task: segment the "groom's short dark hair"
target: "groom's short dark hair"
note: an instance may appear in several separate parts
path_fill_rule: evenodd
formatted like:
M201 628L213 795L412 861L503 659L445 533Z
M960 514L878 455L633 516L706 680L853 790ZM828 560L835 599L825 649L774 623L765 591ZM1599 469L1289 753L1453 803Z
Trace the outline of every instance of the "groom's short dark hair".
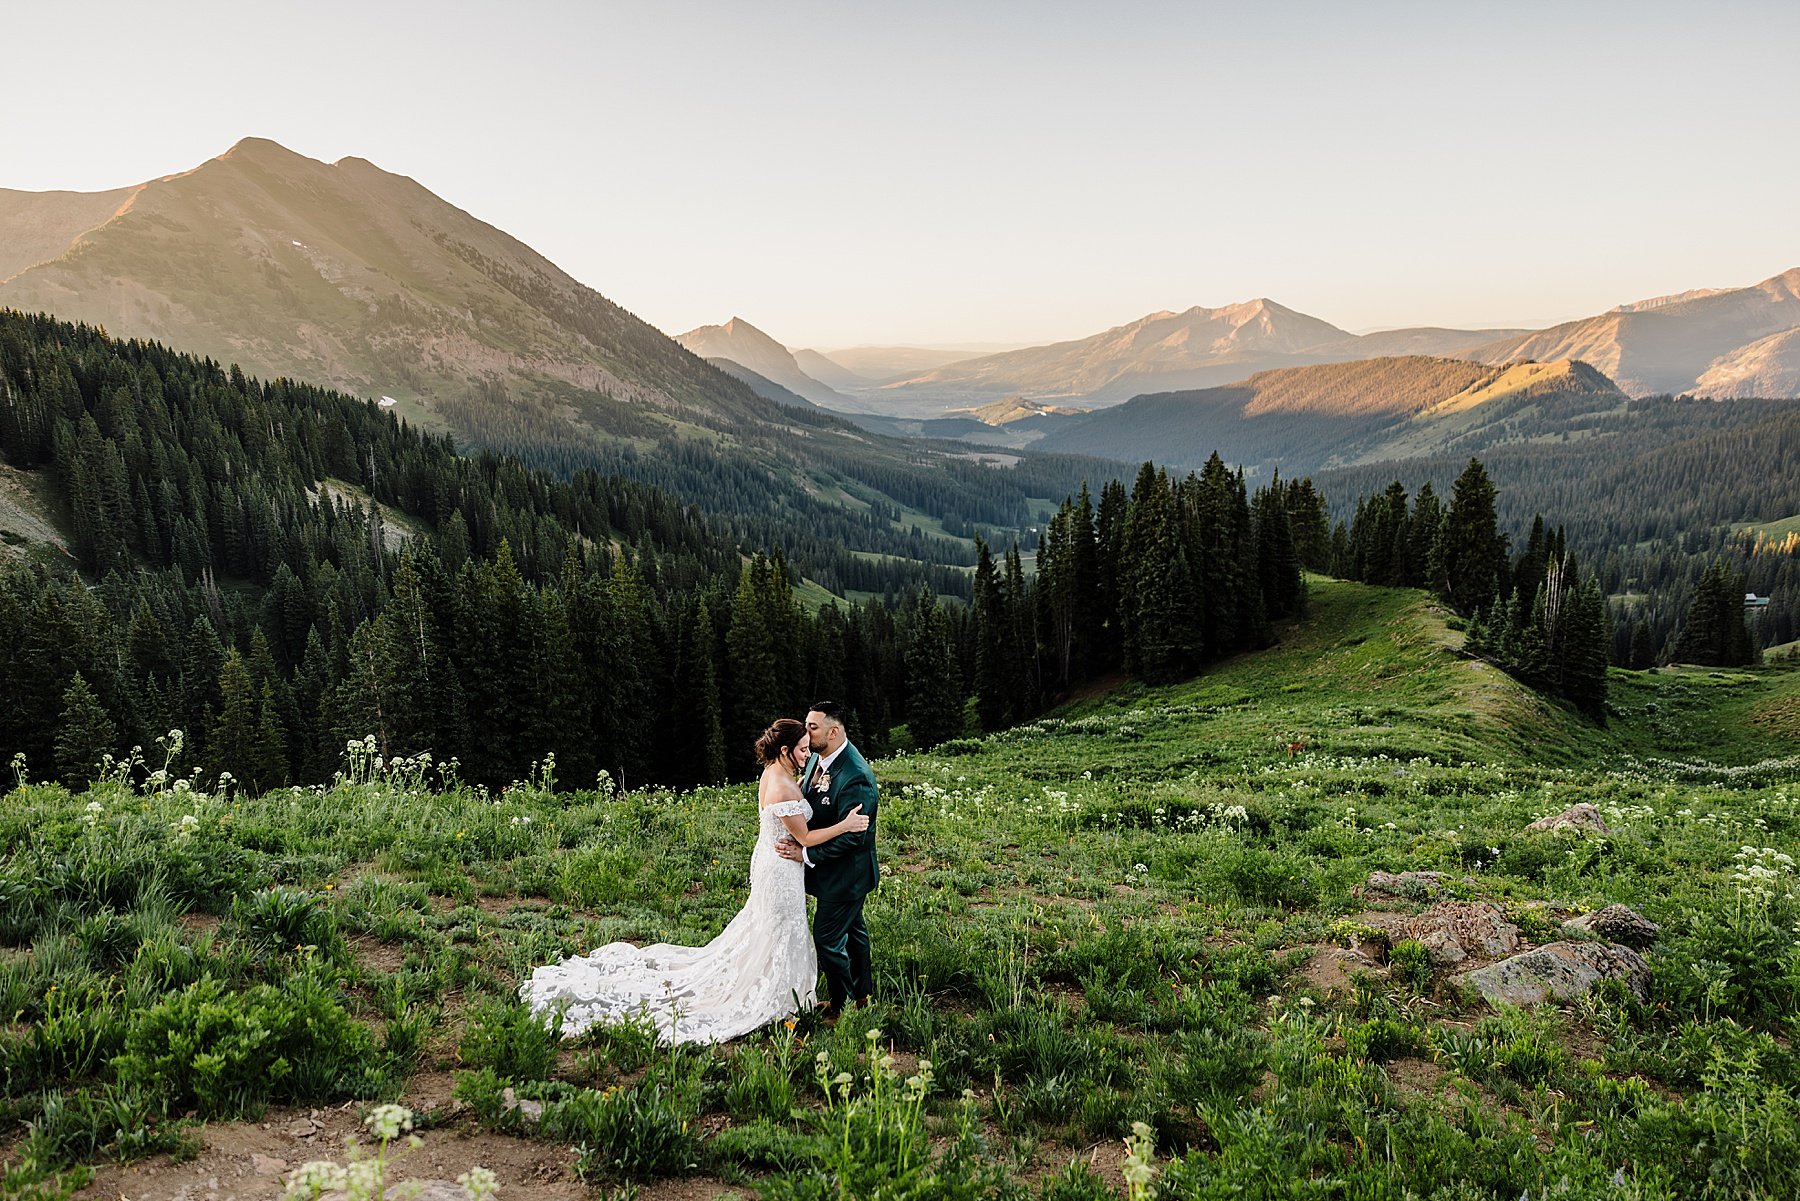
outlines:
M841 725L845 722L843 706L833 701L818 701L811 706L811 710L818 712Z

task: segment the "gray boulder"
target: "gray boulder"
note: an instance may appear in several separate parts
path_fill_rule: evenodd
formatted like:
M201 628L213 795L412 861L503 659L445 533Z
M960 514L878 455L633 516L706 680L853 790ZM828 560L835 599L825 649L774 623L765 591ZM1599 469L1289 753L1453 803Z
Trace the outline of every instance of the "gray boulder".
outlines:
M1588 803L1578 803L1558 814L1539 819L1524 827L1527 832L1554 832L1564 830L1605 834L1612 833L1595 805Z
M1649 1000L1649 968L1641 956L1626 947L1599 942L1555 942L1511 956L1505 960L1458 975L1455 979L1473 986L1492 1004L1532 1005L1547 1001L1569 1001L1585 995L1604 979L1622 979L1641 1000Z
M1628 906L1615 904L1564 922L1564 930L1592 935L1603 940L1639 949L1647 948L1655 942L1659 935L1659 927Z

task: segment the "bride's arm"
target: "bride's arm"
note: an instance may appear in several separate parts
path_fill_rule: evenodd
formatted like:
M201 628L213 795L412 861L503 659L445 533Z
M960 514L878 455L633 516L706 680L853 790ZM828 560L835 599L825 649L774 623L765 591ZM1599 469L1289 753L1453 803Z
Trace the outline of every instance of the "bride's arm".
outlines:
M810 829L799 815L784 815L781 819L790 837L804 847L814 847L847 833L859 832L868 828L869 818L860 812L862 806L858 805L848 811L844 819L832 826L815 829Z

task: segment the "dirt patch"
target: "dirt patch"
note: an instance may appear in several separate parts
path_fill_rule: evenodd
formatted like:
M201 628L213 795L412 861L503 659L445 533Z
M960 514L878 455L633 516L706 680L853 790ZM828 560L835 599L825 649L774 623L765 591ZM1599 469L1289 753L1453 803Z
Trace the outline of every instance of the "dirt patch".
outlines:
M92 1184L76 1196L94 1201L229 1201L279 1198L286 1173L305 1161L334 1158L343 1163L345 1137L360 1127L360 1112L354 1105L323 1110L271 1109L262 1122L213 1124L195 1132L202 1150L184 1164L157 1157L131 1165L106 1165L99 1168ZM397 1154L389 1171L390 1186L410 1180L452 1180L476 1164L494 1170L500 1181L501 1195L513 1201L585 1201L590 1192L573 1174L574 1153L565 1147L451 1126L423 1132L423 1146ZM640 1196L711 1197L718 1193L652 1193L646 1189Z
M741 1199L754 1196L755 1188L730 1186L715 1178L695 1177L664 1180L640 1187L632 1195L640 1201L714 1201L727 1198Z
M1432 1061L1406 1058L1392 1061L1384 1069L1391 1083L1402 1092L1445 1099L1454 1099L1457 1094L1451 1074Z
M1297 974L1301 982L1325 994L1354 992L1356 976L1366 974L1385 979L1390 970L1381 964L1374 953L1375 948L1347 948L1331 944L1311 944L1295 950L1313 952Z
M388 974L397 973L403 965L407 949L405 945L383 942L367 936L357 936L348 940L350 947L358 962L366 968Z
M421 1071L414 1074L400 1102L420 1114L445 1109L453 1103L454 1071Z

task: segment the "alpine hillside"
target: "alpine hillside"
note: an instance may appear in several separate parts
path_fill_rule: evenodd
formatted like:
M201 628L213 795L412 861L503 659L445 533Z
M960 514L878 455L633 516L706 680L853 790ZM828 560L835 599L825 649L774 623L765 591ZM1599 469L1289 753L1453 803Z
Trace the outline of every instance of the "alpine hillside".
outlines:
M1468 356L1491 364L1533 359L1578 358L1603 371L1631 395L1690 393L1717 398L1751 396L1784 397L1798 395L1793 342L1763 347L1764 340L1800 329L1800 268L1794 268L1749 287L1699 290L1620 306L1606 313L1513 338L1502 339L1472 350Z
M1041 498L1065 495L1095 471L1088 465L1040 460L1020 470L984 468L946 447L935 451L873 435L765 385L763 392L706 362L510 236L405 179L358 158L322 163L262 139L249 139L193 170L104 194L0 192L0 306L101 326L114 336L157 341L269 379L298 379L380 399L407 421L564 476L588 469L655 485L730 521L733 534L750 547L786 546L799 562L856 553L898 563L972 565L975 529L1006 542L1041 518ZM734 322L741 341L755 332Z
M1553 408L1561 415L1577 409L1597 416L1622 410L1627 397L1602 374L1579 361L1492 367L1463 360L1409 356L1270 370L1222 387L1141 396L1068 423L1038 443L1043 448L1108 457L1145 457L1172 464L1197 465L1216 450L1229 461L1261 470L1276 468L1290 475L1337 465L1414 457L1441 451L1472 451L1501 440L1529 437L1532 419Z

